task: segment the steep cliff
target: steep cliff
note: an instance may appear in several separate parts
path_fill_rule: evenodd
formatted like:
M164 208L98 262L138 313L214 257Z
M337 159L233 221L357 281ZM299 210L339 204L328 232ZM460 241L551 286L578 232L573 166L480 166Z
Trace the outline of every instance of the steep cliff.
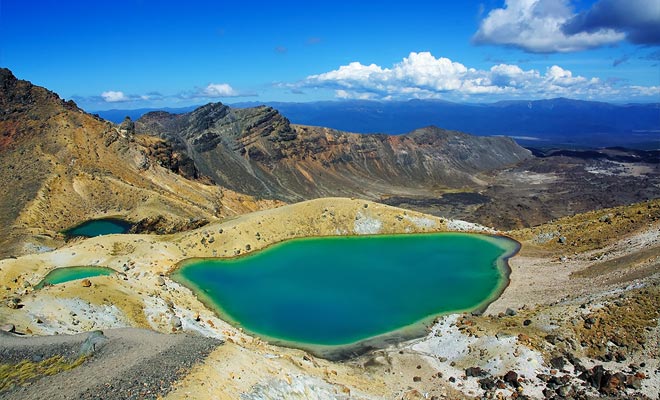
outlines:
M357 195L375 197L396 193L428 193L440 188L456 188L477 185L474 174L495 169L530 158L532 154L507 137L478 137L458 132L429 127L416 130L406 135L394 136L378 134L353 134L326 128L293 125L274 109L265 106L245 109L233 109L220 103L212 103L185 114L171 114L163 112L148 113L136 122L136 131L165 138L193 159L199 171L221 185L256 196L271 197L289 201L326 196L350 196Z

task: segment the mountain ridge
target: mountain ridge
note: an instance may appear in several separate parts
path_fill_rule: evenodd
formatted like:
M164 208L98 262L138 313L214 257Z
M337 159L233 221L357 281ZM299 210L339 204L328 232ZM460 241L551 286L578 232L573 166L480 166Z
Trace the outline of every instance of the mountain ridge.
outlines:
M361 195L377 199L382 194L415 188L424 192L426 187L461 187L475 184L474 174L512 164L531 157L531 153L505 137L479 137L435 127L419 128L405 135L365 134L349 133L327 128L291 124L281 113L268 106L241 109L231 108L220 103L212 103L185 114L148 113L135 122L136 131L167 139L193 159L201 172L223 186L256 196L265 194L281 200L296 201L308 198L343 195Z
M0 69L0 185L8 190L0 191L0 255L20 254L32 248L47 248L60 245L63 238L57 232L88 219L112 216L135 221L164 220L160 227L183 228L191 221L202 219L212 220L259 209L263 205L273 206L274 202L259 202L248 196L235 193L201 179L193 179L196 171L190 168L183 155L174 151L169 143L159 138L135 136L130 124L118 126L86 113L70 101L64 101L55 93L17 78L7 69ZM25 247L28 242L34 245Z
M426 125L442 126L446 129L462 131L481 136L501 135L516 136L519 143L525 145L601 147L618 146L641 148L660 148L660 141L656 138L660 129L660 103L635 103L619 104L560 98L537 100L510 100L493 103L454 103L442 100L379 101L361 100L326 101L304 103L286 102L248 102L232 104L233 108L244 108L265 105L278 109L283 115L295 124L330 127L339 130L360 133L381 132L391 134L401 134ZM141 116L144 110L134 113L130 110L124 110L126 114L135 117ZM120 111L114 110L114 114L98 113L111 117ZM177 111L188 111L184 108Z

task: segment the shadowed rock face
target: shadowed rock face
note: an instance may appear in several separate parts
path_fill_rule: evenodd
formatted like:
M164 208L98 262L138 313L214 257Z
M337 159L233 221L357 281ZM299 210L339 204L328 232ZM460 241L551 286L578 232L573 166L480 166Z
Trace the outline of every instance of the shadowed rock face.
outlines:
M291 201L322 196L357 195L377 197L384 194L399 193L428 193L437 188L475 186L474 174L495 169L530 158L532 154L507 137L479 137L432 127L418 129L406 135L394 136L379 134L353 134L326 128L291 125L278 111L266 106L244 109L233 109L219 103L212 103L190 113L176 115L163 112L148 113L135 122L137 132L160 136L175 144L176 148L187 153L201 173L210 177L219 184L245 193Z

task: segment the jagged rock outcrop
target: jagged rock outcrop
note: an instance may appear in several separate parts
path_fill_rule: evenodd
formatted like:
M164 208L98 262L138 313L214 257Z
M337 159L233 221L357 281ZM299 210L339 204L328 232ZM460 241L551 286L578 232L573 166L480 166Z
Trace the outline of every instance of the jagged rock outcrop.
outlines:
M39 244L48 242L47 248L57 247L59 231L86 220L111 215L134 221L165 218L171 227L187 228L191 218L211 220L258 209L260 205L251 198L214 185L207 179L203 179L185 152L178 151L165 141L159 138L134 136L134 123L128 119L118 126L86 113L70 101L64 101L51 91L16 78L9 70L0 68L0 184L5 190L0 191L0 256L18 255L36 246L22 246L28 240L37 240Z
M185 152L175 150L171 142L163 139L152 137L139 137L138 142L143 145L146 150L144 152L144 157L140 163L140 168L144 170L148 169L152 164L156 164L188 179L193 180L204 180L204 177L200 174L195 165L193 160L187 156ZM213 181L206 179L207 184Z
M129 138L130 138L134 135L135 131L135 124L131 119L131 118L127 116L122 122L119 126L119 133L123 136Z
M210 222L205 219L191 218L188 220L182 220L172 221L160 215L145 218L135 223L128 232L138 234L143 233L147 233L170 234L178 232L192 230L206 225Z
M531 153L516 144L512 139L501 137L479 137L433 127L422 128L405 135L395 136L376 134L353 134L326 128L293 125L277 111L267 106L244 109L233 109L220 103L212 103L185 114L171 114L163 112L148 113L136 122L136 131L162 137L173 143L175 148L186 153L194 162L199 171L221 185L249 194L292 201L322 196L357 195L376 197L380 195L401 192L410 193L430 191L435 187L462 187L476 185L475 174L499 168L531 157Z

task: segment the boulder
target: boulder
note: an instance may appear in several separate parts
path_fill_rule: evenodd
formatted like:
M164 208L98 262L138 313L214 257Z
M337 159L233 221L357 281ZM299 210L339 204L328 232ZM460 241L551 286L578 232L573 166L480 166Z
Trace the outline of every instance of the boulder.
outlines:
M563 357L559 356L557 357L555 357L550 360L550 364L553 368L558 369L563 369L565 365L565 360Z
M478 367L470 367L465 370L465 373L467 377L475 377L486 376L488 371L484 371L482 368Z
M177 316L173 316L170 321L172 328L177 330L182 328L182 323L181 319Z
M563 385L565 386L560 386L556 391L557 395L563 398L565 398L573 395L575 391L574 390L571 385Z
M504 382L508 383L509 384L514 387L517 387L521 385L518 381L518 374L514 371L509 370L503 377Z
M92 282L88 279L83 279L81 282L82 287L90 287L92 286Z
M479 384L481 389L486 391L495 389L496 387L496 380L491 377L486 377L479 380Z
M108 340L101 330L97 330L89 332L89 333L86 339L82 344L79 350L79 356L89 356L93 354L101 348Z
M7 307L11 309L17 309L21 308L20 302L20 298L11 298L7 303Z

